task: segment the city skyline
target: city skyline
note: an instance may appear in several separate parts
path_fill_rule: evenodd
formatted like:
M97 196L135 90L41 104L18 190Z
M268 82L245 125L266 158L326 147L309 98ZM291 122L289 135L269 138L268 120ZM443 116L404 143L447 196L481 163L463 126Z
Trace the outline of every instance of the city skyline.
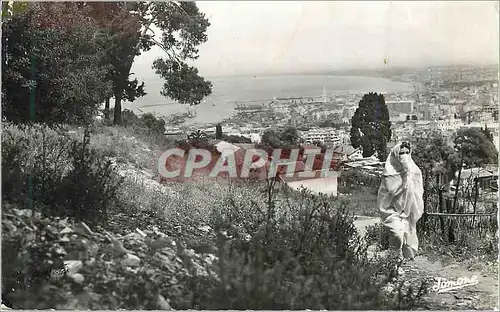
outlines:
M498 64L498 8L495 1L453 2L345 2L338 1L326 2L223 2L203 1L197 3L201 12L205 13L211 24L208 30L208 41L200 47L200 58L192 63L200 69L200 74L209 77L240 75L265 75L335 70L371 69L457 65L489 65ZM162 55L161 50L154 49L136 58L133 71L139 77L148 77L154 75L151 65L154 59Z

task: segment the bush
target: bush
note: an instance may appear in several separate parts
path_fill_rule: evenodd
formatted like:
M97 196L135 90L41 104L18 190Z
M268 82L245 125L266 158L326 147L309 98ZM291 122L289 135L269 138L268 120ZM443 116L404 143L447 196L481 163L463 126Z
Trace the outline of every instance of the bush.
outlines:
M354 216L349 213L346 204L342 202L332 203L331 198L314 196L304 191L298 195L297 201L279 201L271 195L267 197L272 190L267 189L266 194L267 201L251 200L248 196L228 197L229 204L222 210L214 211L212 217L213 228L218 235L219 266L221 283L208 294L209 300L199 303L202 309L375 309L400 305L405 306L399 298L397 304L388 300L382 290L388 279L375 278L381 275L386 277L394 275L393 268L386 265L392 261L386 258L380 262L369 262L366 253L366 245L362 243L353 224Z
M385 226L379 223L374 225L367 227L365 237L368 245L376 244L379 250L388 250L390 247L390 230Z
M497 217L494 215L487 217L478 217L477 215L475 220L471 220L473 217L442 216L438 217L424 215L422 219L417 224L417 229L422 247L428 255L443 255L460 260L468 260L475 259L480 256L486 257L486 260L494 261L498 256L498 238L497 234L498 228Z
M31 209L40 209L44 214L62 217L69 217L95 224L106 219L106 210L117 202L116 192L119 188L121 180L116 174L110 161L106 161L96 150L89 147L89 133L87 132L82 143L77 142L54 131L39 125L32 127L18 127L7 125L4 129L2 156L2 191L3 200L12 203Z
M381 182L381 177L376 176L372 176L360 171L356 170L349 170L347 171L343 171L341 175L338 180L339 188L339 192L343 193L347 193L354 192L361 188L370 193L376 195L380 186Z
M252 143L252 140L249 138L243 136L231 135L223 135L222 140L226 141L230 143L244 143L248 144Z
M4 211L2 253L11 257L3 262L4 296L14 308L65 309L165 309L171 306L176 309L351 309L379 309L410 308L416 304L421 295L400 285L388 294L383 290L394 274L394 261L387 258L367 259L366 247L357 235L346 203L332 202L330 198L314 196L305 192L297 194L285 194L268 186L257 190L253 187L196 187L189 185L177 185L158 206L135 207L132 201L120 211L114 209L106 229L97 226L91 234L82 233L77 226L60 219L46 218L29 212L9 208ZM82 261L80 269L59 279L48 278L52 269L61 269L63 261ZM131 253L140 260L138 266L127 262ZM120 241L127 254L119 253L116 241ZM146 239L136 232L137 227L147 234ZM164 238L164 244L153 244L160 237ZM132 191L133 185L130 181L126 191ZM209 196L215 192L219 197Z

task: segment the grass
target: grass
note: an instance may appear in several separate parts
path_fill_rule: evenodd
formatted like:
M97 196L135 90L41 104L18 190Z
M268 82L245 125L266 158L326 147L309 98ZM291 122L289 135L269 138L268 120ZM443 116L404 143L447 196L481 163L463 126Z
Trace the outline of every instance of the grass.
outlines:
M153 136L148 136L144 134L136 133L133 128L127 127L118 127L108 126L104 124L97 124L91 131L91 138L90 145L98 150L105 156L115 158L118 162L123 164L128 163L133 164L136 168L154 171L156 166L156 162L161 152L167 148L174 146L174 142L167 139L160 145L156 142ZM70 135L76 139L83 137L84 129L71 127L69 130L74 132Z

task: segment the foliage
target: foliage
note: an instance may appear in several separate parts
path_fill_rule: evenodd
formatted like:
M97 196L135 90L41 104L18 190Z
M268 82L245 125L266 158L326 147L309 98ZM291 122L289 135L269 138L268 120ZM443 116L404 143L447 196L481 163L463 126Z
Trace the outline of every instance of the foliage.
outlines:
M331 128L340 129L342 126L342 124L337 120L330 119L334 116L329 116L329 119L322 121L319 124L318 122L318 127L323 128Z
M249 138L243 136L231 135L223 135L222 138L225 141L231 143L243 143L248 144L252 143L252 140Z
M2 198L6 201L31 208L36 207L47 215L63 216L85 221L94 224L105 220L108 208L115 204L117 190L121 183L109 161L105 161L96 150L89 148L89 136L87 132L82 143L74 141L58 134L43 127L23 128L8 126L4 129L2 156Z
M390 249L390 238L391 236L389 228L379 223L367 227L366 232L365 238L368 245L376 244L377 248L382 251Z
M341 193L342 192L349 193L358 190L362 189L366 192L369 192L373 194L377 194L382 180L380 176L369 175L364 172L354 169L342 171L342 175L338 179L339 190L342 189Z
M300 137L298 133L296 128L292 127L288 127L280 131L270 130L266 130L263 134L261 140L261 145L266 145L272 148L289 147L287 148L293 147L297 147L300 142Z
M267 145L271 147L276 147L281 146L281 141L279 135L276 131L272 130L266 130L263 134L261 140L261 144L263 145Z
M498 152L494 144L483 131L476 129L463 129L458 131L457 136L455 139L455 147L462 156L464 165L468 168L480 167L485 164L494 164L498 163Z
M292 146L297 145L300 141L300 137L298 133L296 128L292 127L287 127L280 133L279 137L283 145L288 146Z
M370 157L377 151L378 157L383 162L387 156L386 144L391 141L391 124L389 120L389 113L383 94L369 93L364 95L351 121L350 137L351 143L354 148L362 147L363 151L363 157Z
M449 184L455 178L455 174L460 168L460 160L471 166L480 165L486 161L480 158L488 153L483 150L488 145L486 137L480 131L475 130L471 131L460 131L455 139L455 143L464 143L456 146L460 149L455 149L446 143L445 138L438 137L426 142L419 143L412 148L412 157L422 171L424 190L424 212L456 213L459 205L453 207ZM494 252L495 248L491 248L494 236L498 228L496 218L475 217L430 216L425 214L416 226L422 241L423 249L427 252L443 254L450 251L455 257L462 258L466 252L470 255L475 254L481 254ZM468 195L461 187L461 192L455 193L458 203L464 204ZM459 158L462 152L462 159Z
M171 98L182 104L197 105L201 102L204 97L210 95L211 93L212 84L208 81L198 75L198 69L195 68L184 63L181 63L171 60L158 59L154 61L153 65L159 75L167 81L164 85L161 91L161 95Z
M3 296L12 308L63 309L231 309L303 309L307 308L378 309L411 308L418 303L419 294L414 295L411 289L397 288L387 295L383 290L394 272L394 261L384 258L368 259L365 246L357 235L348 203L312 195L304 191L299 193L277 188L274 184L233 186L180 184L170 183L167 188L160 185L154 188L130 175L117 191L119 205L111 206L108 220L87 230L82 224L16 208L20 206L4 201L2 224L2 252L6 257L2 263ZM4 153L6 173L31 168L19 160L40 161L32 157L10 157L17 150L9 147ZM70 155L64 154L58 161L52 156L55 173L74 163ZM71 263L78 264L61 276L51 274L52 269L61 269ZM32 131L31 136L40 135L29 144L39 152L41 131ZM75 196L75 205L85 204L85 197ZM81 152L85 144L79 144L77 150ZM36 201L32 208L38 209L40 202ZM51 138L58 136L51 129ZM406 296L396 296L401 290ZM102 172L107 176L112 176L111 172ZM60 135L63 144L67 139ZM190 142L194 145L208 143Z
M460 163L458 154L452 147L447 144L445 138L441 137L436 137L431 140L420 142L412 147L412 157L416 164L422 170L422 175L424 191L423 195L424 203L424 210L428 212L435 209L433 206L440 206L444 200L443 195L445 191L449 190L449 183L454 177L456 171L460 168L459 163ZM439 211L441 212L442 207L438 207Z
M207 40L206 31L210 24L194 2L142 2L118 4L120 12L124 12L123 18L116 18L120 15L114 15L116 24L106 25L106 27L111 33L116 34L115 49L110 51L110 58L114 68L110 75L114 85L115 105L114 124L121 124L121 102L124 91L126 95L130 89L133 96L140 95L139 90L129 85L128 80L134 57L143 51L147 51L154 45L158 46L165 52L165 56L154 61L153 66L157 74L166 80L160 93L182 103L193 105L199 104L203 98L211 93L212 84L198 75L198 69L188 65L185 61L198 59L198 51L196 47ZM161 42L155 40L153 35L147 34L153 24L161 31ZM126 25L131 26L124 29L117 27L123 20L127 21ZM107 20L101 17L100 21Z
M94 24L87 19L84 11L80 10L77 3L30 3L25 10L13 16L2 24L2 58L3 62L2 83L2 114L9 120L17 122L78 123L89 123L110 86L106 80L107 65L102 63L104 56L104 42L95 34L97 30Z
M481 132L485 134L485 135L491 143L494 143L494 139L493 135L490 130L489 130L487 126L484 127L486 128L481 128Z

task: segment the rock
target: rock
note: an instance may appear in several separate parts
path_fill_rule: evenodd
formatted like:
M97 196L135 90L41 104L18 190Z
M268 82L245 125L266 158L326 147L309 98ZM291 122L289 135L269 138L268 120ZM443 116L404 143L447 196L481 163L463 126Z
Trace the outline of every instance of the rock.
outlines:
M12 221L8 220L5 220L2 222L5 227L6 227L9 232L13 232L17 231L17 227L14 225L13 225Z
M198 228L198 229L204 232L208 233L211 229L211 227L207 225L203 226Z
M155 249L162 249L168 246L168 247L172 247L175 246L175 242L173 242L173 240L168 237L161 237L153 241L152 240L148 240L146 243L148 244L150 248Z
M82 274L78 273L74 274L73 274L69 276L73 281L79 284L82 284L84 281L84 276Z
M83 266L83 262L79 260L67 260L63 262L66 268L67 275L72 275L77 273Z
M85 265L90 266L91 266L95 265L96 261L95 258L91 258L85 262Z
M72 228L67 227L65 228L59 232L61 233L59 234L67 234L75 232L71 229Z
M31 210L25 209L21 210L15 209L14 212L17 216L23 217L24 216L29 218L32 217L33 213L33 211Z
M129 253L129 255L128 253L123 261L123 264L130 267L138 267L140 264L141 259L137 256Z
M167 300L160 294L157 297L157 302L156 300L157 307L161 310L172 310L172 309Z
M64 236L58 241L63 242L70 242L70 239L66 236Z
M138 228L136 228L137 233L139 233L142 237L146 237L147 235L147 234L143 232L143 231Z
M74 226L76 232L81 233L79 234L87 235L91 236L95 234L91 231L91 229L83 222L81 222Z

